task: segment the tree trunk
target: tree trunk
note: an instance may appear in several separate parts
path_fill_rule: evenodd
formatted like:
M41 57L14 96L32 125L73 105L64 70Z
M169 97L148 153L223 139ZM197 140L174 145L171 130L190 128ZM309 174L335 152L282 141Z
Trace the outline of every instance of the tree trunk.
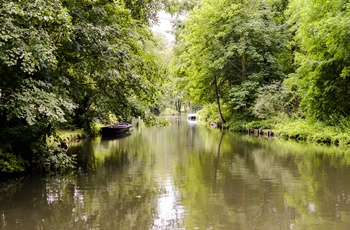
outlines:
M181 101L178 99L176 99L175 104L175 108L178 112L179 114L181 111Z
M220 99L218 89L217 78L215 75L214 79L215 87L216 100L217 102L219 115L221 120L222 124L225 124L226 122L224 118L221 110Z
M193 110L192 106L190 102L188 102L189 113L194 113Z
M242 71L241 75L242 81L244 81L246 77L246 61L245 54L245 50L243 50L241 57L241 71ZM241 34L241 39L243 39L244 35L243 31Z
M242 56L242 80L243 82L246 78L246 69L245 62L246 64L245 55L245 51L243 51Z

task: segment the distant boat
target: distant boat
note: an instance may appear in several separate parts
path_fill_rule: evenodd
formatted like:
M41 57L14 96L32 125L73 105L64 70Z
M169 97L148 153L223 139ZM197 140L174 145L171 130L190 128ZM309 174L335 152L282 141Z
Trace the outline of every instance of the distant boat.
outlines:
M104 136L114 136L126 133L130 130L132 126L131 124L126 122L121 122L123 123L120 123L112 125L101 127L101 135Z
M197 121L197 114L195 114L191 113L193 114L188 114L187 117L188 121Z
M193 126L197 124L197 118L198 120L197 114L188 114L187 117L187 121L190 126Z

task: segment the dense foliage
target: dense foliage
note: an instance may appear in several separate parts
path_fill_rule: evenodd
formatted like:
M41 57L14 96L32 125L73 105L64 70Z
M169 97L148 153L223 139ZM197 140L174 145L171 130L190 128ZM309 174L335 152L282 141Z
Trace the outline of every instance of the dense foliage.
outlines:
M174 69L175 76L181 79L189 100L205 104L204 119L217 120L217 115L211 113L214 103L226 119L221 119L221 123L228 119L230 125L245 128L247 123L256 128L275 128L281 130L281 126L276 126L279 120L284 126L288 126L284 121L289 121L294 124L302 124L296 121L305 120L304 124L313 124L314 130L319 130L316 126L328 127L342 124L341 133L350 128L343 125L349 123L350 106L348 98L350 90L350 63L349 56L350 42L349 38L350 24L350 2L343 0L326 1L320 0L260 0L256 1L244 0L220 0L216 1L200 0L188 10L186 19L177 24ZM293 137L308 139L303 135L296 135L294 130ZM330 142L342 142L349 145L347 142L325 138ZM327 130L340 130L336 128L327 128ZM304 125L297 128L302 132ZM282 129L286 133L292 129Z
M289 20L292 25L292 30L295 34L296 45L298 48L295 53L295 60L298 64L298 68L296 72L292 77L298 87L303 95L302 102L302 109L310 116L325 121L333 117L345 116L348 117L350 113L350 102L348 99L350 88L349 80L350 76L350 42L349 38L350 24L350 5L349 1L341 0L326 1L320 0L306 1L292 0L288 12L290 16Z
M214 2L203 0L191 11L181 27L176 48L178 56L175 66L177 75L184 78L183 83L187 90L189 96L194 102L209 103L217 102L220 110L220 103L229 105L230 109L226 116L241 115L248 117L252 116L252 108L257 97L258 90L265 85L280 81L284 79L288 70L286 63L290 60L291 55L286 45L290 37L283 22L279 17L276 6L265 1L232 1L222 0ZM226 121L222 116L222 122Z
M346 99L349 95L350 59L350 3L345 0L312 0L308 1L296 0L149 0L145 1L127 0L79 0L75 1L55 0L3 0L0 4L0 22L2 26L0 33L0 172L23 171L29 165L38 165L48 161L61 170L60 162L66 162L67 168L72 166L74 159L65 157L64 152L49 145L58 128L64 123L89 133L94 132L93 126L98 122L107 124L111 115L118 121L129 120L133 117L141 117L147 122L153 122L152 113L167 107L166 100L174 106L173 111L180 111L184 105L202 109L203 118L232 126L242 127L249 122L258 127L278 128L278 119L298 121L292 124L313 124L320 127L339 126L331 130L344 130L349 129L350 101ZM166 46L157 39L149 28L156 22L158 10L186 13L185 19L176 21L174 26L176 39L173 52L158 52ZM172 62L172 68L169 73L166 67ZM341 143L349 143L343 137ZM167 81L170 74L173 81Z
M47 160L54 164L66 158L60 151L55 153L49 145L49 137L54 136L58 127L65 122L89 132L95 122L108 122L109 115L113 114L121 121L140 116L146 121L152 121L148 111L157 101L160 85L164 78L165 70L160 59L154 52L156 45L150 27L156 20L156 15L159 10L170 5L170 1L152 0L142 2L131 0L120 1L90 0L67 1L59 0L35 0L15 1L5 0L0 3L0 22L2 26L0 34L0 120L1 124L0 141L0 172L23 171L28 164L39 165ZM61 169L63 163L54 167ZM73 160L66 164L69 168Z

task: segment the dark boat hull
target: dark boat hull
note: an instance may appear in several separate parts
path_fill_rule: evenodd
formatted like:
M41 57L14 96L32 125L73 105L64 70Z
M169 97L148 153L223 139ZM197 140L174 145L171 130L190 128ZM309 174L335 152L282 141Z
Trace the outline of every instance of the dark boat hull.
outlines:
M120 124L113 125L101 127L101 135L104 136L115 136L129 132L132 126L129 124L122 123Z

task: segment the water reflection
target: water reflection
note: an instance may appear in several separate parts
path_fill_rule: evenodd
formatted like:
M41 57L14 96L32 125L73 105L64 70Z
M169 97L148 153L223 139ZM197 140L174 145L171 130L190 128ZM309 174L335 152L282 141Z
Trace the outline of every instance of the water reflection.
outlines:
M81 163L78 170L67 175L36 176L7 182L0 182L0 230L25 229L189 229L348 229L350 224L350 185L348 177L350 173L350 154L348 150L238 135L207 129L199 125L191 126L187 123L186 118L169 117L170 126L163 128L154 127L147 128L141 124L135 128L130 136L108 140L98 138L84 141L71 147L70 151L77 153Z
M178 199L180 196L179 192L173 183L172 178L169 174L162 182L165 185L160 185L160 187L164 187L164 193L158 198L157 205L157 216L154 221L154 225L153 225L152 229L179 229L183 225L182 221L184 218L184 211L180 201Z

